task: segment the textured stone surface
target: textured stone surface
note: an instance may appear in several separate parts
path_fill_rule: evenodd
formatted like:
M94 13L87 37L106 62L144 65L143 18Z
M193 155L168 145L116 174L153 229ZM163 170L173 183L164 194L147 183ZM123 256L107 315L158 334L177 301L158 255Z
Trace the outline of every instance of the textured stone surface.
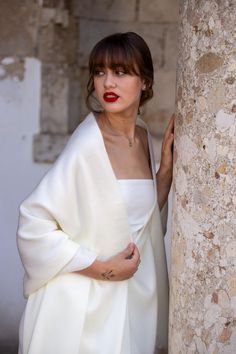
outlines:
M80 88L79 71L77 53L77 48L78 36L76 18L72 15L69 2L63 1L57 2L47 1L42 4L40 15L40 26L38 46L38 55L42 63L42 93L41 97L42 101L41 116L41 129L43 133L60 134L66 134L72 132L78 124L80 115L80 107L79 103L80 97Z
M17 57L16 58L6 57L0 61L0 80L3 80L8 77L15 78L13 79L21 81L24 79L25 71L25 60Z
M75 21L70 18L69 22L65 27L61 24L55 24L55 16L53 20L48 22L47 25L43 25L40 30L38 54L40 59L45 62L62 62L73 63L77 60L76 53L77 37L76 26Z
M41 104L41 130L43 133L62 134L73 132L81 119L81 108L79 104L81 99L80 94L81 90L80 73L79 69L77 65L74 66L65 64L47 64L42 65L42 81Z
M42 83L41 106L41 129L42 133L51 133L55 134L62 133L68 133L68 109L69 99L68 101L69 93L69 81L68 74L69 70L67 65L63 64L44 64L42 68Z
M236 72L235 59L235 1L209 1L181 0L180 43L177 88L177 115L175 131L174 199L171 279L169 347L169 354L183 353L194 354L231 354L236 352L236 327L235 308L236 286L236 248L235 244L236 204L236 174L235 170L236 160L236 116L234 107L236 96L235 76Z
M209 52L209 53L204 54L197 60L196 65L197 71L198 69L200 73L209 73L217 69L222 65L223 65L223 58L218 55L214 53Z
M85 20L80 20L79 25L80 40L79 49L79 61L81 66L87 66L89 54L94 45L101 39L106 36L113 33L118 32L123 32L132 31L136 32L142 36L147 42L152 52L153 59L157 67L164 65L164 50L163 52L164 44L164 26L157 24L146 24L135 22L125 23L119 22L105 21L94 21L83 19Z
M11 56L15 56L17 52L17 54L23 56L35 56L35 48L37 40L38 27L39 13L39 8L36 3L29 0L23 0L19 2L18 0L12 0L10 1L1 1L0 4L1 21L0 22L0 57Z
M178 17L179 7L179 1L177 0L140 0L139 11L139 18L141 21L150 22L175 22L177 17Z
M34 160L35 162L46 163L50 163L54 162L61 152L65 146L69 138L69 135L49 134L38 134L34 136L34 145L33 143L34 151Z
M96 19L121 21L132 21L135 19L136 11L136 0L88 0L73 0L74 14L79 17L92 18Z

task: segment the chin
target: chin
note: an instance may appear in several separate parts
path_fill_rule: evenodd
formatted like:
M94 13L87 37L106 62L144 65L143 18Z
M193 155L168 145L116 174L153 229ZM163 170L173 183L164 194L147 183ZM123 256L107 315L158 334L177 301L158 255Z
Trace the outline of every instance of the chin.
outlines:
M104 111L115 114L125 114L136 111L138 112L138 106L125 106L121 107L109 105L104 104L103 107Z

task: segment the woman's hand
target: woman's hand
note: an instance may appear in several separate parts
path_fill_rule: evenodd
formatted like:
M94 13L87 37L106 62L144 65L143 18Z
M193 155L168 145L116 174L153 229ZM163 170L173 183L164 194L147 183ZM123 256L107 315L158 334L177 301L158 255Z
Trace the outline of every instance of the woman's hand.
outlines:
M159 171L164 174L169 173L172 175L173 163L173 152L174 132L174 126L175 114L173 114L165 131L165 132L162 144L161 158L160 167Z
M165 204L167 200L172 181L173 163L173 153L174 131L174 125L175 115L173 114L166 129L163 140L162 145L162 149L160 167L158 171L156 176L158 195L158 202L160 211Z
M96 279L101 280L120 281L128 279L132 277L137 270L140 263L140 255L137 247L134 243L130 243L125 250L112 257L106 261L101 261L95 260L92 265L78 272L80 274Z

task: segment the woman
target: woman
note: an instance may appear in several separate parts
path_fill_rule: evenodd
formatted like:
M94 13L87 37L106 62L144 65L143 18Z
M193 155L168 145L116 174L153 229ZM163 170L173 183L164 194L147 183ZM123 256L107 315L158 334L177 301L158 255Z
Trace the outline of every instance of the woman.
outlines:
M158 347L167 345L167 306L168 300L167 279L160 211L166 202L171 183L172 165L173 118L169 124L164 137L160 169L156 172L151 138L144 123L137 117L140 106L152 97L153 67L150 51L142 38L133 32L110 35L100 41L91 52L89 64L90 76L88 84L88 105L97 105L75 131L61 155L34 191L21 205L18 235L18 245L25 271L24 292L28 300L20 328L20 354L154 354L156 340Z

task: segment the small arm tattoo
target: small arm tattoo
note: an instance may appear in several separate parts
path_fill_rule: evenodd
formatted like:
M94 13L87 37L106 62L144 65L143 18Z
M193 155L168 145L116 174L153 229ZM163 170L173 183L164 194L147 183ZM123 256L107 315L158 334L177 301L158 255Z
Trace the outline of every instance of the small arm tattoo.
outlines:
M113 274L113 270L111 270L101 273L102 279L105 280L109 280L116 275Z

